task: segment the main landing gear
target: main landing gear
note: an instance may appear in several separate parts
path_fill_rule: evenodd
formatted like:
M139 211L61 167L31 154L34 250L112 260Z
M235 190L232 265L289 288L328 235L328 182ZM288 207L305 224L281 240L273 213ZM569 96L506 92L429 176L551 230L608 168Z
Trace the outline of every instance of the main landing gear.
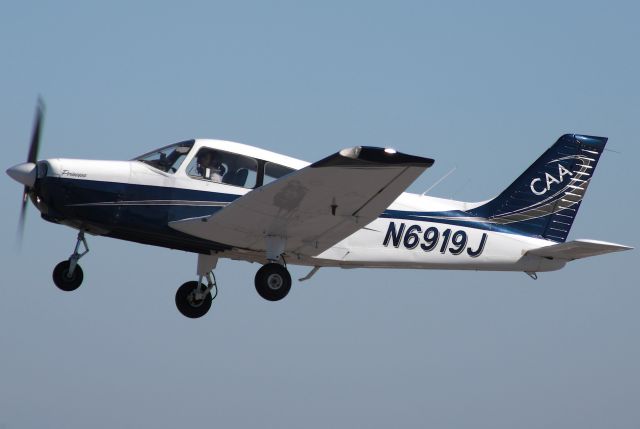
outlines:
M74 251L68 260L63 261L56 265L53 271L53 281L58 288L64 291L72 291L77 289L82 284L83 278L83 271L81 267L78 263L78 260L89 252L88 246L84 236L84 231L81 230L78 234ZM84 247L84 251L79 252L81 243Z
M291 277L287 269L283 255L285 250L285 238L273 235L265 236L266 253L266 257L269 262L259 269L255 276L254 283L258 294L263 298L269 301L278 301L282 299L289 293L291 286Z
M217 285L212 271L203 277L207 278L208 286L201 282L203 276L199 276L199 281L190 281L185 283L176 291L175 302L178 309L181 314L189 318L198 318L204 316L209 310L212 304L213 299L217 296Z
M200 254L198 258L198 281L188 281L178 288L175 297L176 307L181 314L189 318L199 318L205 315L211 307L212 301L216 298L218 290L216 281L213 271L217 263L217 256ZM291 275L283 264L276 262L269 262L259 269L255 277L255 286L258 293L261 297L269 301L278 301L286 297L292 287Z
M214 255L199 254L197 264L198 281L188 281L178 288L175 297L175 302L179 312L183 315L189 318L199 318L205 315L209 310L212 304L213 299L217 296L217 285L213 271L217 263L218 257ZM203 281L206 280L206 285Z
M289 293L292 283L290 274L285 266L278 263L270 262L261 267L255 275L255 286L258 293L261 297L269 301L278 301L284 298Z

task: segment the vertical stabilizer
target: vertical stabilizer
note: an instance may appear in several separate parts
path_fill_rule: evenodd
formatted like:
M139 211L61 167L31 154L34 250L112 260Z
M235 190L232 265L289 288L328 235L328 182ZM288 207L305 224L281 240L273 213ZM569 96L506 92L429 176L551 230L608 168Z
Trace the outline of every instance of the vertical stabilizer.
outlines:
M581 203L608 138L571 134L566 134L561 137L519 177L497 197L481 206L471 210L467 213L486 218L490 223L508 225L509 229L528 235L537 236L558 242L565 242Z

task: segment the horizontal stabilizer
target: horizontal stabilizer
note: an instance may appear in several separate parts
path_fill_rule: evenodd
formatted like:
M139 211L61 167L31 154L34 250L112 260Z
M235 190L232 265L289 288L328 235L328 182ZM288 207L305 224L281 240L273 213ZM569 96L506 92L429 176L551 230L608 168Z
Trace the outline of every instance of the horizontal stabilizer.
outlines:
M592 240L575 240L568 242L562 243L529 250L526 254L548 258L560 259L569 261L614 252L634 249L628 246L600 241Z

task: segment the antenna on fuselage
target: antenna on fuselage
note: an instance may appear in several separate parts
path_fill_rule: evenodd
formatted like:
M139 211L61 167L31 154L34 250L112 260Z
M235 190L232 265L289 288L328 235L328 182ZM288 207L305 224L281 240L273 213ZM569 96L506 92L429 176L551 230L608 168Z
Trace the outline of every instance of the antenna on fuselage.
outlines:
M432 185L426 190L421 194L421 196L425 196L425 195L439 184L450 175L457 169L457 167L453 167L452 169L439 179Z

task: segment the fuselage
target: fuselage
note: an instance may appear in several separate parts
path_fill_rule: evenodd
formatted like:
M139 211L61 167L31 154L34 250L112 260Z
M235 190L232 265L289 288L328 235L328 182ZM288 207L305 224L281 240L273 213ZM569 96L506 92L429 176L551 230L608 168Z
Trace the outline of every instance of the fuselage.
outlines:
M152 245L205 254L214 252L223 257L264 263L264 253L250 249L233 248L225 244L201 239L178 231L169 226L170 222L214 214L269 179L269 171L299 170L309 164L303 161L242 144L217 140L195 140L179 166L167 171L140 160L124 161L108 161L65 159L50 159L38 162L38 183L34 200L44 219L95 234ZM377 219L317 256L287 255L287 263L313 266L455 269L525 271L547 271L561 268L566 262L525 255L527 250L555 244L547 240L517 234L490 224L466 222L448 218L446 213L474 208L477 204L419 195L405 192ZM188 172L197 151L202 148L211 148L241 157L246 166L247 160L253 160L255 167L242 185L204 180ZM422 216L440 212L443 216Z

